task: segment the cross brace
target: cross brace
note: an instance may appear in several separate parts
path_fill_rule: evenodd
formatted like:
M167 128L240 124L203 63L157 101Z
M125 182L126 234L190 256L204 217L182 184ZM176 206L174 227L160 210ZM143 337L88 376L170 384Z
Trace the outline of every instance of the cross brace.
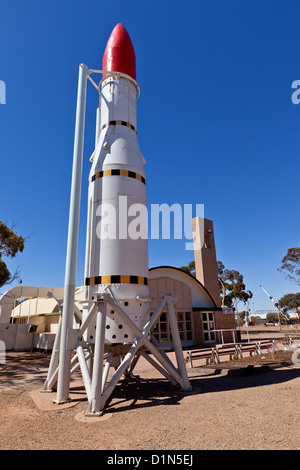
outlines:
M102 414L108 400L122 375L128 376L132 373L140 356L142 356L174 385L185 391L192 390L188 377L184 360L174 304L176 300L172 295L166 295L162 297L158 306L142 329L139 329L117 302L112 293L103 293L100 298L93 302L85 320L79 329L68 329L67 349L77 351L70 362L70 376L76 369L80 368L88 400L88 409L86 414L90 416L98 416ZM106 310L108 306L116 311L133 333L135 337L134 341L129 344L109 346L105 344ZM177 364L176 368L158 342L151 333L165 306L167 306L170 327ZM41 391L53 391L59 379L59 371L61 356L65 352L60 350L61 320L60 320L49 367L47 378ZM84 332L94 317L96 317L95 344L90 344L82 339ZM115 367L115 372L107 383L108 374L111 367Z

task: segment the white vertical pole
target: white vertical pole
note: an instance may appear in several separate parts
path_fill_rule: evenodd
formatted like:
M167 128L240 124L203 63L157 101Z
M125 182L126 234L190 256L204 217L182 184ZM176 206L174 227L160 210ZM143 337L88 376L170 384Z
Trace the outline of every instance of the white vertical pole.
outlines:
M63 403L69 399L70 367L72 350L68 348L67 340L68 338L68 330L72 328L73 322L77 258L80 206L82 170L84 136L86 94L87 75L88 69L85 64L80 64L79 69L78 87L75 129L72 178L70 204L66 264L64 294L64 299L62 315L60 351L57 394L57 403Z
M96 122L95 139L95 149L97 146L100 133L100 106L99 107L96 111Z

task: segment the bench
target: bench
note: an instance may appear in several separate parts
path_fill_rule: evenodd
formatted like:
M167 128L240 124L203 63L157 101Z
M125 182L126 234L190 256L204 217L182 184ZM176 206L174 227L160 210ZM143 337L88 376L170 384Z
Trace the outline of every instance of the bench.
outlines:
M238 346L239 353L239 357L242 358L243 358L243 353L247 353L246 352L250 353L250 356L256 355L258 354L258 350L257 343L240 343Z
M197 350L189 351L187 356L185 360L189 364L192 369L193 366L193 361L203 359L205 359L207 364L215 363L215 357L213 349L199 349Z
M275 344L274 340L263 340L265 341L260 341L257 343L258 353L258 354L262 354L262 351L266 349L268 349L266 350L272 349L274 353L275 351Z
M250 353L250 356L255 355L261 355L263 350L267 350L271 349L275 352L274 340L266 340L257 342L249 343L229 343L216 346L212 348L201 349L189 351L185 360L185 362L189 364L192 369L193 365L193 361L198 360L205 359L206 364L211 364L220 363L220 357L225 356L229 356L230 360L242 358L244 353Z
M300 339L300 334L295 332L291 332L286 334L285 333L285 338L288 339L292 338L295 339Z
M239 358L239 353L238 344L233 344L235 345L228 345L216 346L215 349L215 354L217 362L220 363L220 356L229 356L230 360Z

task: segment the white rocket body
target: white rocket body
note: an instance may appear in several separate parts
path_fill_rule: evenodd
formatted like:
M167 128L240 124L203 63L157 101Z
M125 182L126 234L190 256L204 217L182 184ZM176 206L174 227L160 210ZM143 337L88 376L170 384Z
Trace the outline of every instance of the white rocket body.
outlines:
M89 177L88 210L85 273L85 300L92 301L109 289L119 304L140 330L147 321L149 305L148 276L148 240L144 230L148 221L143 218L142 234L128 230L131 222L141 215L139 210L142 206L146 211L146 182L144 168L145 162L139 147L137 136L137 119L136 115L137 95L136 85L134 81L121 75L109 75L102 82L100 109L100 125L96 126L100 131L95 150L91 158L92 165ZM105 344L130 343L136 338L132 332L113 309L107 308ZM92 343L95 333L95 323L91 323L87 329L86 340ZM87 313L89 305L85 304L83 314L83 321Z

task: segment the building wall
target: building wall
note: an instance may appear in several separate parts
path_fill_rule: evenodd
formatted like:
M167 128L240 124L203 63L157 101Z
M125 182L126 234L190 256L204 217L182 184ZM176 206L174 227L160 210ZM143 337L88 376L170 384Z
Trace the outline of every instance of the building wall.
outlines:
M222 339L220 333L207 333L203 327L209 323L203 321L203 313L212 318L211 329L235 329L235 319L234 314L226 313L222 312L220 307L217 307L213 300L199 281L182 271L171 267L155 268L151 273L149 285L150 291L150 296L161 296L165 293L171 293L177 296L177 301L175 306L180 328L182 328L182 316L178 315L185 312L186 329L189 330L189 317L191 317L193 339L189 341L186 330L185 335L180 331L181 336L185 337L184 346L203 346L207 344L207 337L211 337L220 342ZM224 342L232 342L232 331L223 333L223 338ZM152 313L159 303L159 299L155 299L150 305ZM167 326L163 325L163 332ZM165 321L165 316L163 316L163 324ZM156 330L157 334L161 332ZM168 336L164 334L164 337Z
M212 220L197 217L192 220L192 224L194 236L194 247L195 265L196 277L199 281L210 293L214 300L215 304L219 307L221 306L220 290L220 286L218 278L217 260L214 235L213 224Z
M236 328L236 324L235 317L234 313L215 312L215 319L216 329L229 329Z
M206 339L204 335L205 330L204 329L203 314L211 314L213 319L214 326L213 327L214 330L236 330L236 326L235 317L233 313L225 313L225 315L222 311L207 310L203 311L194 311L193 314L194 336L194 345L201 347L207 345ZM233 342L233 335L232 331L221 332L214 332L214 341L212 341L212 345L214 342L221 343L222 341L222 335L224 343Z
M204 344L203 325L202 320L202 316L200 312L193 312L193 321L194 341L194 345L197 346L203 346Z

